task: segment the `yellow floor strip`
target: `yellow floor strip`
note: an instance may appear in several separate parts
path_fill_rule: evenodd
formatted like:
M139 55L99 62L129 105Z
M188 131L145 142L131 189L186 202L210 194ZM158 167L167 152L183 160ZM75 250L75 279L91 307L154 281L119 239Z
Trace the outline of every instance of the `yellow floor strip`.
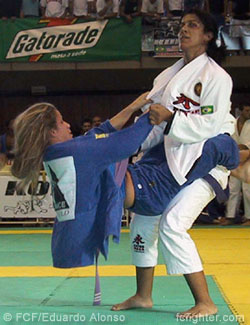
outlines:
M211 239L212 241L216 240L216 238L221 241L221 239L240 239L244 238L250 240L250 227L246 227L228 228L227 229L223 227L224 228L194 228L189 231L192 236L195 240L203 240L207 241ZM0 234L33 234L52 233L52 229L28 229L22 230L16 229L18 230L0 230ZM121 232L124 233L128 233L131 231L128 229L123 229L122 227ZM210 246L211 242L207 242L209 243Z
M4 231L0 231L0 235L8 235L25 234L52 234L52 230L9 230L11 231L8 230Z
M68 276L83 277L95 276L95 266L82 267L78 268L68 269L63 269L55 268L51 266L2 266L0 269L0 277L47 277ZM229 285L228 287L230 290L230 282L228 282L229 278L233 278L235 279L240 278L242 273L248 274L247 280L250 280L250 265L230 265L230 266L224 264L204 264L204 270L206 275L216 275L217 279L226 285L227 281ZM99 266L99 272L101 276L135 276L135 270L134 266L130 265L108 265L106 266ZM157 265L155 271L155 276L161 276L166 275L166 268L163 264L161 265ZM250 283L250 281L246 281L246 284ZM231 268L229 273L229 266ZM243 283L242 281L239 282Z
M26 234L52 234L52 230L36 230L32 229L34 230L12 230L0 231L0 234L5 235ZM121 229L121 233L128 233L129 231L129 229Z

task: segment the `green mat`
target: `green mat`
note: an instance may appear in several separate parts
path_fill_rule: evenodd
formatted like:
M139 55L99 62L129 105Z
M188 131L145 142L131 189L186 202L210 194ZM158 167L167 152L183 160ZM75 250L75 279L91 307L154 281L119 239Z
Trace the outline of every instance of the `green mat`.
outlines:
M212 277L207 277L208 283L212 298L219 309L218 315L202 320L198 320L182 321L175 318L176 313L187 309L191 307L193 303L193 299L184 279L176 276L169 276L165 277L155 277L153 298L155 306L151 309L138 309L116 312L109 311L112 305L121 301L134 294L135 282L134 277L105 277L101 278L102 297L102 306L92 306L94 282L94 278L66 278L62 277L34 278L0 278L0 286L1 290L0 303L0 324L39 324L43 323L52 324L56 323L65 324L90 324L94 323L139 325L146 324L168 325L183 323L198 324L228 324L228 321L222 321L225 316L231 319L234 317L222 296ZM6 314L12 321L3 321ZM235 321L230 321L230 324L239 324Z
M0 234L0 266L52 266L51 250L51 234L5 234L7 235ZM129 245L129 233L122 233L121 236L119 245L110 240L108 262L100 255L99 262L100 265L123 265L125 264L130 265L131 261L131 257ZM160 252L159 255L159 264L164 264L163 259Z
M135 277L101 277L102 305L97 307L92 305L95 278L91 277L72 278L60 277L44 277L40 278L26 277L17 278L9 277L0 277L0 324L92 324L98 323L108 325L116 324L137 325L151 324L168 325L184 323L198 324L228 324L233 325L238 324L221 294L216 284L211 276L207 277L211 295L219 310L218 315L202 320L177 320L174 315L193 306L193 299L184 278L180 276L163 276L155 278L153 295L154 305L153 309L136 309L127 311L115 312L110 311L111 306L116 303L121 302L134 294L135 286ZM50 247L51 234L7 234L0 236L0 266L52 266ZM122 232L120 246L110 242L110 250L108 262L100 258L100 265L130 265L129 234ZM161 255L158 264L164 264ZM225 315L230 321L224 321Z

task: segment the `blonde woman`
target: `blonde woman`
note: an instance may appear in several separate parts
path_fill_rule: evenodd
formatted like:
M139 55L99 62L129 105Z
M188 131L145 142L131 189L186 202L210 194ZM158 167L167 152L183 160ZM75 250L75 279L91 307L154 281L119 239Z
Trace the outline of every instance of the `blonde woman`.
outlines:
M27 185L31 180L34 184L37 179L43 162L51 182L53 197L53 203L57 218L54 226L52 242L52 251L54 267L73 267L93 264L95 254L98 248L106 257L107 253L107 241L108 235L114 235L118 240L120 227L120 217L116 217L121 215L124 197L120 187L115 184L112 171L106 169L110 164L128 157L135 152L152 128L146 115L130 128L115 132L123 126L134 112L141 106L140 100L144 105L147 101L144 96L131 104L109 121L104 122L101 128L93 130L90 134L73 139L69 124L64 121L59 111L52 105L48 103L41 103L33 105L17 117L14 124L15 140L15 157L12 167L12 174L21 179L21 187ZM127 141L129 134L133 136L133 141Z

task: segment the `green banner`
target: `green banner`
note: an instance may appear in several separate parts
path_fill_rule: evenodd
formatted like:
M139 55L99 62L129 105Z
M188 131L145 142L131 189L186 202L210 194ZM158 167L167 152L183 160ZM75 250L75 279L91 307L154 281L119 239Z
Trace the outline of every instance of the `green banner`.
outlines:
M13 22L10 19L6 21L0 20L0 61L5 62L9 62L64 61L69 61L74 62L79 61L86 62L95 61L140 60L141 50L141 19L137 17L132 24L127 24L121 19L114 18L109 20L87 22L80 19L18 19Z

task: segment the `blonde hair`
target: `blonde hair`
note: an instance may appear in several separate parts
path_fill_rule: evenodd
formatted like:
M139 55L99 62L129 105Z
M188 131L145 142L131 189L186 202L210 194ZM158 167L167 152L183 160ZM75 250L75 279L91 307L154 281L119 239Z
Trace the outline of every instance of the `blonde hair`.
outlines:
M44 152L50 141L50 132L52 129L56 129L56 108L52 104L46 103L37 103L28 108L15 119L14 124L14 134L15 138L14 153L15 156L11 171L14 176L22 180L18 187L21 189L25 187L29 182L32 182L33 186L36 186L42 164Z

